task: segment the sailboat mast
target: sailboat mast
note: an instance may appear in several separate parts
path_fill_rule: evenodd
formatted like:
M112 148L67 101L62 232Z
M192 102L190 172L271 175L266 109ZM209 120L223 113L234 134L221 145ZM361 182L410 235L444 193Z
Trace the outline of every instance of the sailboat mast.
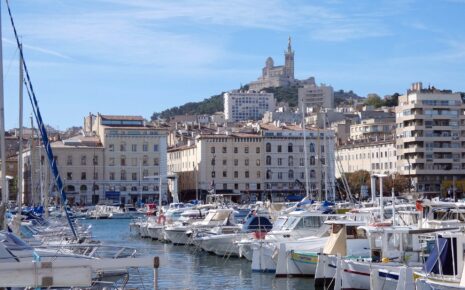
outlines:
M17 203L19 208L21 208L23 201L23 161L22 163L23 148L22 144L23 138L23 63L21 54L19 54L19 112L19 142L18 165L18 170L17 193ZM20 50L22 46L20 43Z
M5 207L7 205L9 196L8 192L8 188L6 174L6 159L5 136L5 119L4 96L3 71L3 45L4 44L0 43L0 147L1 169L2 198L2 201ZM2 40L1 23L1 12L0 15L0 41ZM0 225L1 226L6 226L6 219L4 219L4 225Z
M33 118L31 115L30 119L31 127L32 135L31 133L30 150L30 159L31 185L31 205L34 205L35 201L34 186L34 160L35 156L34 151L34 145L35 131L33 122Z
M304 166L305 172L305 187L306 195L307 199L310 199L309 189L309 185L308 166L309 163L307 149L306 135L305 120L304 103L302 98L301 106L302 114L302 126L303 132L304 152L304 158L305 162Z

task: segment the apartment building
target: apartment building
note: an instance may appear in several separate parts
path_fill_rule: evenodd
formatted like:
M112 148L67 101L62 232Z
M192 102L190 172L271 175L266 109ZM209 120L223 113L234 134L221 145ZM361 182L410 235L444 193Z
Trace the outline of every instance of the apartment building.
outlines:
M94 119L92 126L92 131L96 136L100 138L104 151L104 160L105 164L104 177L105 182L104 186L105 198L118 199L122 201L134 203L139 200L145 202L158 201L158 195L160 191L159 184L159 178L162 178L162 186L161 190L163 198L166 199L167 188L166 175L167 169L166 165L167 139L167 130L147 125L142 117L138 116L128 116L106 115L98 114Z
M260 129L264 146L264 171L266 190L267 195L271 195L272 200L283 199L289 194L297 195L301 196L306 194L305 186L306 184L306 173L305 166L307 168L309 192L314 197L331 198L335 196L334 187L335 175L334 177L335 167L334 159L335 139L334 132L330 130L325 130L310 129L305 130L306 138L304 142L304 130L297 125L270 124L261 124ZM305 144L307 144L307 160L305 160Z
M400 174L410 177L417 192L424 195L437 195L441 190L441 185L444 180L465 179L465 131L463 127L465 123L465 106L459 93L453 93L449 90L439 90L433 87L423 88L421 83L414 83L407 93L399 97L399 105L396 109L396 127L397 166Z
M375 118L361 120L359 124L350 125L350 139L353 140L363 140L361 139L380 140L386 138L390 138L394 134L396 125L395 124L395 118L394 116L391 118L383 118L379 119Z
M185 146L170 148L168 152L168 168L170 174L174 174L178 176L178 190L182 196L194 197L197 188L203 197L209 193L237 194L236 200L246 200L252 196L261 193L263 189L262 156L263 149L260 135L251 133L235 133L225 132L218 134L201 134L196 137L195 144L189 144Z
M334 92L332 87L325 84L317 85L312 77L311 79L306 80L302 86L298 88L298 92L299 108L302 108L302 104L306 113L309 109L330 108L334 108Z
M339 178L344 173L351 173L356 171L363 170L370 172L372 174L385 174L390 175L395 173L397 169L396 163L397 161L395 144L395 140L392 137L385 139L380 138L376 140L364 139L347 142L337 147L336 153L338 165L338 170L336 170L336 177Z
M258 120L262 118L265 112L275 110L275 102L274 95L271 93L248 91L233 91L224 94L224 110L225 120L228 122L234 122L252 120Z
M103 177L104 167L103 152L104 148L96 136L90 136L80 135L68 139L57 141L51 143L54 159L57 164L70 204L95 204L100 201L104 195L104 184ZM51 192L51 196L58 202L60 195L54 183L54 178L51 173L45 151L40 146L36 146L31 150L26 150L23 154L24 170L23 188L25 196L25 201L35 205L40 202L41 195L43 196L46 191Z

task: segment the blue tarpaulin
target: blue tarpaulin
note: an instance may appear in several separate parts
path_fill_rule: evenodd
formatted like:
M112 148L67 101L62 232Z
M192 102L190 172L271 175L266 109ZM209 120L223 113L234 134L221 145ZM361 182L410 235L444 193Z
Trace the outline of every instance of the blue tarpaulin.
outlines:
M120 195L120 192L116 191L106 191L105 193L105 197L108 199L119 199Z

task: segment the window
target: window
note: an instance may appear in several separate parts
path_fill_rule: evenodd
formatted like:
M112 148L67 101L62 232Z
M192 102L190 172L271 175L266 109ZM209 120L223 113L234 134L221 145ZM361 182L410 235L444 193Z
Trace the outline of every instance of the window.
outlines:
M109 151L113 152L114 150L114 144L109 144L109 148L108 146Z
M299 164L300 166L304 166L304 158L300 158L299 160Z
M236 184L238 183L234 184L234 189L237 190L238 190L238 184Z
M256 173L257 178L260 178L261 177L261 173L262 172L258 171Z
M246 158L244 164L246 165L244 166L249 166L249 160L250 159Z
M142 189L142 191L145 191L143 192L148 191L148 186L143 186Z
M132 152L137 152L137 144L132 144L131 147Z
M315 158L316 157L312 156L310 158L310 165L315 165Z
M266 156L266 165L271 165L271 156Z
M72 172L67 172L67 178L65 179L69 180L72 180Z
M293 179L294 178L294 174L293 170L289 170L288 175L288 179Z
M304 147L305 146L301 145L299 147L299 152L302 153L304 152Z
M247 145L244 149L244 153L249 153L249 148Z
M234 171L234 178L238 178L238 171Z
M234 153L238 153L238 147L234 147Z
M86 180L86 172L81 172L81 180Z
M126 192L127 190L126 186L121 186L120 189L121 192Z
M148 175L148 170L146 169L144 169L142 173L143 178L147 177Z
M282 172L278 172L278 179L282 179Z
M281 166L282 164L282 158L278 158L277 161L278 162L278 166Z
M256 166L260 166L260 159L257 159L256 162Z
M311 153L315 152L315 145L312 143L310 143L310 152L313 152Z
M216 162L216 160L217 159L213 158L211 160L211 165L214 166L215 166Z
M216 177L216 175L215 171L212 171L211 173L211 177L214 178Z
M158 144L154 144L153 146L153 150L154 152L158 152L159 148L158 149Z
M270 171L272 170L267 170L266 175L266 179L271 179L272 172Z
M148 156L146 155L143 156L142 165L144 166L148 166Z
M227 164L227 159L223 159L222 162L222 163L225 167Z
M109 157L109 164L110 166L114 166L115 164L115 158L111 157L110 159Z
M223 189L226 190L227 190L227 184L225 182L223 185Z
M133 172L135 173L130 174L132 175L132 179L133 181L137 180L137 173Z
M143 152L147 152L148 150L148 143L143 143L142 148Z
M223 171L223 177L227 177L227 171Z
M292 143L288 143L288 152L291 153L293 152L293 144Z
M227 153L227 147L222 147L222 153Z
M257 186L257 190L260 190L261 188L261 184L258 183Z
M72 165L72 157L73 156L69 155L67 157L67 165Z
M266 143L266 152L271 152L271 144L270 143Z
M126 171L124 170L122 170L120 174L120 180L126 180Z
M120 159L121 163L121 166L126 166L126 160L125 156L121 156L121 161Z
M249 178L249 171L245 171L245 178Z
M98 165L98 157L99 156L95 155L93 157L93 165Z
M87 159L86 155L82 155L81 158L81 165L86 165L87 161Z
M159 158L154 158L153 161L154 166L158 166L159 164Z
M125 144L124 142L120 144L120 151L124 152L125 150L126 152L126 142Z
M289 156L288 159L288 166L293 166L293 156Z
M283 146L279 145L277 147L277 152L282 152L282 147Z
M259 154L260 152L260 147L256 147L256 153Z
M211 153L215 153L215 147L211 147Z
M136 186L132 186L131 189L131 191L136 192L137 191L137 187Z
M87 186L85 185L81 185L80 188L80 193L86 193L87 191Z
M234 159L234 166L238 166L238 159Z
M114 172L110 172L109 175L109 179L111 180L115 180L115 173Z

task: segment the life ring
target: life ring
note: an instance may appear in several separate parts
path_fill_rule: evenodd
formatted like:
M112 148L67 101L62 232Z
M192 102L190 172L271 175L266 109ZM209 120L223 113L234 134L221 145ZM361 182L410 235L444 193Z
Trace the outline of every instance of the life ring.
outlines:
M162 213L161 216L160 214L157 220L157 223L160 224L165 224L166 218Z

